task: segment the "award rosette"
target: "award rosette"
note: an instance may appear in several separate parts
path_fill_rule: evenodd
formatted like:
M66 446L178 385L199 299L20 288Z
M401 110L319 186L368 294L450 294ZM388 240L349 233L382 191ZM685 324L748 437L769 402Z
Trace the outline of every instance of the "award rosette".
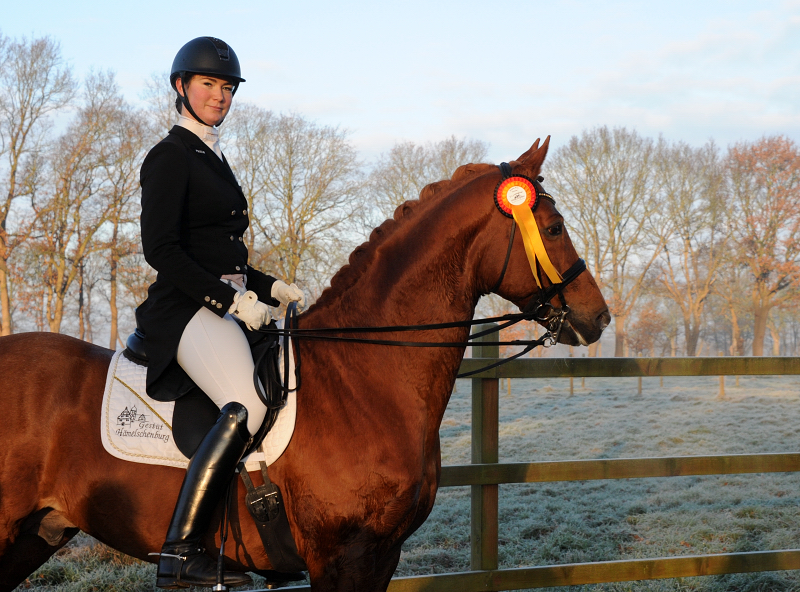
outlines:
M530 209L534 209L538 198L537 193L532 181L526 177L520 176L512 176L501 181L498 185L495 194L495 203L499 210L507 217L513 218L513 210L514 206L526 206Z
M537 204L538 194L533 183L529 178L522 176L510 176L499 183L494 198L497 208L506 216L514 219L520 229L526 254L537 286L541 289L542 285L537 268L537 260L552 283L558 283L563 279L550 260L537 225L533 212Z

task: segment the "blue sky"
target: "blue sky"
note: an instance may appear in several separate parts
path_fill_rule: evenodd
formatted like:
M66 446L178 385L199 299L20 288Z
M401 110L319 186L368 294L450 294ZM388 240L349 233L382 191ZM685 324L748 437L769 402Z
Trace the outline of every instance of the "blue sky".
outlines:
M208 2L169 3L146 0L122 4L86 0L69 3L46 0L4 7L0 32L9 37L50 35L61 43L63 53L81 77L91 69L113 69L128 101L137 102L147 77L168 71L175 53L185 41L201 35L214 35L227 41L238 53L246 80L236 98L278 111L295 111L319 123L344 127L366 160L372 158L398 141L432 142L453 135L484 140L490 144L490 159L496 162L517 157L538 137L551 134L557 147L584 130L600 125L625 126L646 135L701 144L712 137L721 145L782 133L800 143L800 2L678 1L668 2L454 2L281 2L242 0L230 3Z

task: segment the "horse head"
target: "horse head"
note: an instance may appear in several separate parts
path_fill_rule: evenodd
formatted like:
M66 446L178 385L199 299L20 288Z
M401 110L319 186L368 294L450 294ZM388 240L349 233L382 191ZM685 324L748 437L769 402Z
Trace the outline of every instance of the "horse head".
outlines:
M492 286L491 290L523 309L532 310L537 306L545 305L550 311L568 310L558 337L558 342L570 345L588 345L598 340L611 319L607 305L594 278L581 262L570 238L565 220L557 208L556 202L542 187L540 174L549 146L549 136L540 147L538 138L529 150L510 163L509 174L530 179L538 196L534 201L533 214L546 254L558 274L564 274L565 285L560 289L552 289L553 281L539 258L531 257L518 235L504 256L505 242L512 240L512 225L518 223L503 217L498 210L493 213L492 227L506 226L489 232L498 239L491 241L486 258L489 263L484 267L481 282L482 287ZM548 322L544 309L535 320L547 328ZM507 258L505 273L496 271L498 261L502 261ZM566 277L570 271L577 272L572 279Z

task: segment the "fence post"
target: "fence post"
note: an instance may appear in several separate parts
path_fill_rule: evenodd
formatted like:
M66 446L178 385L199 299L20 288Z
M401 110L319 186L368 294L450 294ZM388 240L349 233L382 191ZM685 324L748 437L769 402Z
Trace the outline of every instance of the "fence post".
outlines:
M642 394L642 376L638 376L637 396L641 396ZM641 354L637 354L636 358L637 357L641 357Z
M569 397L573 397L574 395L574 377L570 376L569 379ZM573 357L573 346L569 345L569 352L568 357L571 358Z
M471 570L493 570L498 568L498 485L471 486ZM499 379L488 379L478 378L472 380L472 464L497 463L499 459L498 448L499 416ZM472 348L473 357L499 358L499 346L476 346ZM481 341L497 341L499 333L493 333L479 339ZM485 324L476 327L476 331L481 331L498 326L495 324Z
M581 376L581 389L585 389L585 376ZM582 357L586 357L586 353L582 354Z

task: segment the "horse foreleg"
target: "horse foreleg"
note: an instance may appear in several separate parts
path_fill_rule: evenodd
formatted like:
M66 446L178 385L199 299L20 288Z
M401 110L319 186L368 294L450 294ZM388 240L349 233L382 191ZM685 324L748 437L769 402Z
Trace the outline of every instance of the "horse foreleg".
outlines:
M31 574L48 560L51 556L68 542L78 532L78 528L67 521L57 512L45 508L27 517L22 524L18 533L13 542L6 545L0 557L0 592L11 592Z
M311 591L316 592L361 592L366 590L378 592L385 592L394 573L400 557L400 549L398 545L398 548L380 557L368 553L358 554L356 548L344 549L340 555L333 558L323 564L309 565L309 573L311 584Z

